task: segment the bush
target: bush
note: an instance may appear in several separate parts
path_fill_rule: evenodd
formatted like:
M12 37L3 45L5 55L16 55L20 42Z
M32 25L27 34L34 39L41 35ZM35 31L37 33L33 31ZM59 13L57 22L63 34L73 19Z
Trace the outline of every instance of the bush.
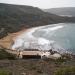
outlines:
M54 74L55 75L75 75L75 67L68 67L66 68L62 68L57 70Z
M12 75L12 73L8 72L9 71L0 70L0 75Z
M5 49L0 49L0 59L15 59L15 56L5 51Z

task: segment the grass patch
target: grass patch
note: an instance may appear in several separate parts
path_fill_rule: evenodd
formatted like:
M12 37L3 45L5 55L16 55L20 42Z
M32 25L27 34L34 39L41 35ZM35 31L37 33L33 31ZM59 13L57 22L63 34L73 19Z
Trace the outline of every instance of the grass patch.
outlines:
M12 75L12 73L8 71L2 70L0 70L0 75Z
M4 50L6 49L0 49L0 60L3 59L15 59L15 56L14 55L9 53Z
M75 75L75 67L68 67L64 68L60 68L53 74L56 75Z

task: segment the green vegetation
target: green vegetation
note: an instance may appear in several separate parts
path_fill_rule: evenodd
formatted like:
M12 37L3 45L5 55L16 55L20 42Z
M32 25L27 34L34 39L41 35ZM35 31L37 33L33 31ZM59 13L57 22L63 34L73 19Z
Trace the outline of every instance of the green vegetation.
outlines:
M36 60L38 59L34 60L36 59L32 60L33 59L29 60L25 60L27 59L21 60L22 59L18 60L20 59L16 60L0 60L0 70L4 70L2 71L7 72L11 73L7 75L13 75L11 74L16 75L24 75L22 74L31 75L64 75L62 74L61 73L65 71L66 73L66 71L69 72L64 74L66 75L73 75L74 72L74 75L75 75L75 68L71 66L74 66L75 65L75 61L72 61L59 64L55 64L55 62L50 60L49 61L41 60ZM69 73L70 71L70 74Z
M65 68L60 68L56 71L54 75L75 75L75 67L69 67Z
M59 65L67 61L67 59L60 58L56 60L52 60L54 61L56 65Z
M7 52L3 49L0 49L0 59L15 59L15 56Z
M12 75L10 72L2 70L0 70L0 75Z

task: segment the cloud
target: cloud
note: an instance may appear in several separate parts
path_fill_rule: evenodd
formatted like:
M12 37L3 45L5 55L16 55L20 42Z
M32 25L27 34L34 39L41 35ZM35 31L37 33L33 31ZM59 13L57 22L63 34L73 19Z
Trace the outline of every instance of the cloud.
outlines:
M62 7L75 7L75 0L0 0L0 3L4 3L15 4L28 5L37 7L42 8L49 8Z

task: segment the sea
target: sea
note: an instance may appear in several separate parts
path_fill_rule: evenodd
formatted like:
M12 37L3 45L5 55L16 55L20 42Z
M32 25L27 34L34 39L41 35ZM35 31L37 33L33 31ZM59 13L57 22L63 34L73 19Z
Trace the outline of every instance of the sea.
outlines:
M67 51L75 54L75 23L58 23L60 24L56 24L52 25L54 24L50 25L47 25L43 27L36 30L33 34L33 36L37 37L40 38L38 37L44 38L50 41L55 41L53 42L63 50L66 50Z

